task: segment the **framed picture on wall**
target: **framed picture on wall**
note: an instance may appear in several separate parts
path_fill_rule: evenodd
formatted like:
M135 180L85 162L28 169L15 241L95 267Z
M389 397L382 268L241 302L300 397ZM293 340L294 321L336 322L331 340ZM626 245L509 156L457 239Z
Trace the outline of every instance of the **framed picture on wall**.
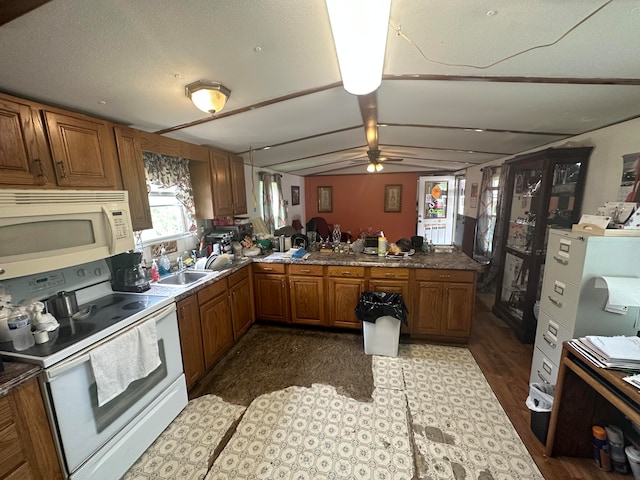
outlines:
M384 212L401 212L402 192L402 185L385 185Z
M318 212L332 212L332 186L317 186L318 206Z
M475 208L477 207L478 195L478 183L472 183L471 188L470 200L470 204L471 208Z
M292 205L299 205L300 203L300 187L298 186L291 186L291 193Z

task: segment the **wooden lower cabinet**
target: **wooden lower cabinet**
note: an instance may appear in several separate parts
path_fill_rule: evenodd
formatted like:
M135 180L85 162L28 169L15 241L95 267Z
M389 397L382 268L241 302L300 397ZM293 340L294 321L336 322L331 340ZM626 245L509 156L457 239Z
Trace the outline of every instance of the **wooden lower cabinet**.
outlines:
M222 279L198 292L199 309L202 332L202 339L205 364L207 370L233 345L233 330L231 316L231 309L228 294L227 279Z
M184 370L188 390L204 375L205 367L202 339L202 333L197 295L191 295L191 296L177 303L177 307L178 323Z
M409 269L391 268L371 268L370 278L369 282L368 291L379 292L400 293L409 311L409 317L407 320L407 324L401 323L401 333L410 334L409 326L412 322L410 317L412 309L410 304Z
M256 319L274 321L288 323L290 318L289 313L290 308L287 288L288 280L285 270L285 264L264 264L256 263L254 266L254 283L255 303Z
M29 479L56 480L62 478L62 473L55 448L52 434L47 417L39 386L38 381L34 378L13 389L5 396L0 399L0 448L2 452L0 456L0 479Z
M413 307L414 311L411 331L412 336L454 341L467 341L470 333L475 292L475 272L471 271L437 270L418 270L416 274L416 280L413 295Z
M232 319L233 336L236 341L247 331L254 321L254 317L253 300L251 280L249 273L249 268L247 267L229 276L229 291L231 315Z
M336 266L327 266L328 287L329 326L360 329L362 323L357 317L355 313L355 309L366 286L364 267Z
M291 308L291 322L294 323L314 325L326 325L324 288L323 267L319 265L290 265L289 276L289 284Z

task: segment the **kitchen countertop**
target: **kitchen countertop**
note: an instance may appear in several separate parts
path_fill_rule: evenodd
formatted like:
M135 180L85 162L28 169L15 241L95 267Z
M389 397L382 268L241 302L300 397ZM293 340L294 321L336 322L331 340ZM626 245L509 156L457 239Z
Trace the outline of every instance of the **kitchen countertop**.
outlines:
M144 294L174 297L176 302L185 299L219 280L227 277L250 263L274 263L320 265L379 267L425 269L463 270L474 271L481 271L483 266L461 252L456 251L451 253L441 253L427 254L420 252L410 256L399 259L380 257L376 255L310 252L309 259L293 259L289 257L284 257L282 253L273 253L269 255L238 259L233 261L231 266L221 271L212 271L210 275L195 283L186 286L172 285L160 285L156 283L151 283L151 289Z
M427 254L420 252L413 255L397 259L364 254L329 253L311 252L308 259L294 259L285 257L280 253L274 253L268 256L254 258L253 262L270 263L280 263L322 265L359 266L370 267L412 268L417 269L444 269L480 271L484 267L463 253L458 251L450 253L441 253Z
M12 389L29 380L37 376L42 370L42 368L36 365L13 361L3 360L4 370L0 374L0 398L8 394Z

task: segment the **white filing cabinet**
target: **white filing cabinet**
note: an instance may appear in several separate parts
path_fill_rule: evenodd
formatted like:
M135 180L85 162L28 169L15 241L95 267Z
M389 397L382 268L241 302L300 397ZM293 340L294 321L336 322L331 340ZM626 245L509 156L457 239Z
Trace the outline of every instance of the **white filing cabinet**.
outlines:
M598 236L564 230L551 229L549 232L544 274L532 364L530 382L545 382L555 385L563 341L587 335L636 335L640 328L639 312L637 307L630 307L625 316L604 311L608 295L607 288L595 288L595 279L600 276L640 277L640 237L620 237Z

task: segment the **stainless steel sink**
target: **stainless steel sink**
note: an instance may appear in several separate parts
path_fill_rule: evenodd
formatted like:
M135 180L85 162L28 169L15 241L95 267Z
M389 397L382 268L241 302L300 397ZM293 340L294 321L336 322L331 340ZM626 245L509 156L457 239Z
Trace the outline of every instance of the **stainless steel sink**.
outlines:
M159 285L168 285L187 286L197 282L207 276L210 276L210 272L204 272L182 271L163 278L156 282Z

